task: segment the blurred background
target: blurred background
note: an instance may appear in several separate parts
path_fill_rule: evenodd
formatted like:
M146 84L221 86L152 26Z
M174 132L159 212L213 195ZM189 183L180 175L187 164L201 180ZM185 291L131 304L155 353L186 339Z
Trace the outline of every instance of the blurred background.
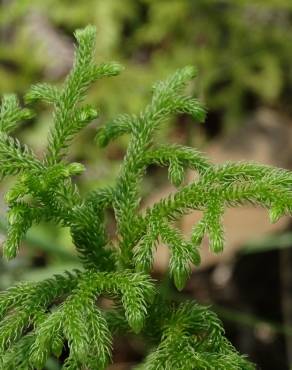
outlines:
M80 135L71 149L70 160L79 161L87 165L86 173L76 180L82 192L113 182L116 176L127 145L127 138L114 142L105 150L99 149L92 139L98 126L122 112L136 113L148 102L153 82L164 78L177 68L190 64L198 67L198 76L189 91L200 98L208 108L206 124L199 125L183 114L164 125L160 140L194 146L205 152L213 162L246 159L292 169L292 0L41 0L1 0L0 5L0 93L15 92L21 97L33 82L45 81L60 84L72 66L74 30L90 23L96 25L98 30L96 60L100 62L114 60L121 62L127 68L120 76L98 82L90 91L88 101L101 108L103 115ZM246 354L263 370L284 370L292 367L292 223L286 218L274 225L270 225L266 211L244 207L225 213L226 246L224 254L215 257L210 254L204 240L202 266L195 270L182 296L195 299L201 303L211 305L223 321L228 337L239 351ZM31 229L17 258L11 262L0 260L0 289L4 289L20 280L37 280L79 265L67 230L46 223ZM37 105L38 118L21 125L16 134L41 156L46 146L46 134L51 123L51 112L45 105ZM114 364L109 369L129 369L145 355L144 342L135 336L115 339ZM149 205L173 190L167 180L167 172L153 165L149 170L143 185L143 206ZM166 248L159 246L154 273L156 277L163 279L168 257ZM5 238L5 205L3 195L14 179L1 183L0 217L1 239ZM182 220L181 227L186 235L198 218L195 213ZM165 281L166 292L175 299L179 299L171 282ZM59 369L61 365L51 358L46 369Z

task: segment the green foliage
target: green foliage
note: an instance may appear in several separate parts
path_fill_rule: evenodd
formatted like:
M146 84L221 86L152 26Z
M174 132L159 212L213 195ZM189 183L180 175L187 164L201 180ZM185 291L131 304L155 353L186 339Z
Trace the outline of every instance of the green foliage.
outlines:
M225 209L249 203L268 208L272 222L283 215L292 213L291 172L251 163L229 163L222 165L212 165L199 151L183 146L160 146L155 139L162 122L174 114L189 114L198 121L204 121L205 111L197 99L183 95L184 88L197 73L190 65L177 71L166 80L154 85L152 100L139 115L122 115L97 131L97 140L102 146L123 134L129 134L130 141L118 178L113 186L92 191L84 199L72 179L85 169L79 163L68 163L66 157L71 140L87 124L97 116L95 109L82 103L90 84L100 78L117 75L122 68L115 62L96 66L93 59L95 28L90 26L75 33L78 44L73 68L62 87L56 88L46 84L34 85L26 96L26 101L42 100L53 105L53 125L49 134L47 151L42 159L37 158L31 150L22 146L9 134L18 121L31 117L27 110L21 110L14 96L4 97L1 110L0 155L0 171L2 176L17 175L15 184L5 197L8 204L8 233L4 248L4 256L9 259L16 257L22 239L31 225L46 220L69 228L82 265L82 269L35 283L23 283L0 293L0 369L43 369L50 354L58 358L67 344L69 351L63 369L106 369L111 357L112 336L117 332L140 333L152 345L152 349L139 369L254 369L252 365L234 349L224 336L224 331L217 317L207 308L192 302L186 302L177 306L164 299L157 285L150 275L156 245L160 239L170 248L169 274L180 291L191 273L191 265L200 263L200 243L205 233L210 238L210 250L216 253L222 251L225 242L222 220ZM140 211L140 185L147 168L151 164L169 167L169 179L177 187L177 191L144 211ZM194 226L192 238L187 241L173 223L194 209L204 212L201 221ZM106 232L106 211L110 207L114 212L117 226L115 240L110 240ZM108 297L117 303L108 311L98 304L98 297ZM197 172L197 179L189 184L184 181L184 172L190 168Z
M145 102L146 94L136 94L136 90L131 88L124 94L124 85L126 81L133 86L145 84L185 63L197 66L200 72L200 90L208 103L209 110L223 112L223 123L235 123L240 121L234 118L241 117L245 112L245 108L250 101L283 106L284 91L291 86L291 69L290 65L292 33L290 20L292 9L291 0L226 0L222 1L206 0L125 0L121 2L113 0L90 0L84 1L48 0L41 2L33 0L6 1L0 7L0 24L8 35L8 42L3 41L0 45L1 59L4 63L0 65L1 87L2 91L13 90L23 91L27 84L35 81L41 73L61 64L58 52L58 39L54 46L50 41L50 37L45 41L34 32L36 26L43 33L48 30L59 35L62 42L64 36L60 29L69 31L89 22L96 25L99 31L97 50L98 58L105 59L112 55L131 66L120 79L115 79L104 86L106 93L97 90L92 92L93 97L102 99L106 112L115 113L122 108L134 109ZM44 25L36 19L34 14L41 15ZM117 91L121 94L119 101L113 101ZM11 72L10 63L16 67Z

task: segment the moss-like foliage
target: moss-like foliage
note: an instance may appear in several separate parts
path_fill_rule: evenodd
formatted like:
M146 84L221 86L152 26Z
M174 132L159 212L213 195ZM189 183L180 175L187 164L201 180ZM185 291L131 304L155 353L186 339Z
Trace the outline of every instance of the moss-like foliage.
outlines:
M6 195L8 206L8 235L4 245L4 256L9 259L16 257L22 239L32 225L43 220L50 221L69 228L83 268L79 270L38 282L20 284L0 294L0 369L43 369L49 356L59 357L68 345L69 351L63 369L105 369L111 361L112 335L118 332L140 333L151 345L152 349L138 369L156 370L161 369L254 369L253 365L238 353L226 339L220 321L209 309L194 302L185 302L175 306L164 299L158 285L150 276L157 241L162 240L170 249L169 273L179 291L183 288L191 272L191 267L200 263L200 242L206 233L209 237L211 250L215 253L221 252L224 246L224 234L222 219L226 208L250 203L267 208L273 223L281 216L292 212L292 174L288 171L246 162L213 165L199 152L189 147L158 144L153 140L162 122L172 115L182 113L191 115L195 120L204 121L205 111L199 101L183 94L184 88L196 73L193 67L182 68L164 81L158 82L153 88L152 100L139 115L121 115L97 131L97 140L101 147L124 133L130 136L129 146L114 186L93 190L84 199L71 179L85 170L80 163L68 163L66 155L71 142L75 135L98 115L98 111L82 102L90 85L99 78L117 75L122 70L118 63L109 63L98 66L93 63L95 28L89 26L74 33L78 42L73 68L62 87L58 88L43 83L32 87L26 96L26 102L41 100L53 105L53 125L49 134L47 151L43 159L38 159L30 149L22 145L10 134L19 122L32 116L30 110L21 108L14 95L4 96L0 113L0 172L2 176L18 175L14 186ZM168 167L169 179L177 188L176 192L141 213L140 206L140 186L147 167L152 164ZM194 227L191 239L187 241L173 222L195 209L204 212L201 221ZM117 227L115 241L109 240L105 225L106 210L114 209ZM97 301L99 296L106 296L118 302L114 309L103 310ZM188 168L197 171L196 181L189 183L184 182L184 173Z

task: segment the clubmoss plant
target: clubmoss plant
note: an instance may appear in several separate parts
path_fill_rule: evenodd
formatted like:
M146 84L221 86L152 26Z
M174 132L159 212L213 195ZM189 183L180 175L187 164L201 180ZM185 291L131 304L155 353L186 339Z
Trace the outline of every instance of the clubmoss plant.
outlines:
M0 298L0 369L43 369L49 356L66 356L63 369L106 369L111 360L112 335L116 333L140 333L151 348L143 363L135 369L156 370L163 369L254 369L253 365L237 352L225 337L221 322L209 309L194 302L172 303L165 298L158 285L150 276L156 244L161 240L170 248L169 274L178 290L183 288L191 272L191 267L200 263L200 243L205 234L209 236L211 250L215 253L221 252L224 245L223 216L226 208L250 203L267 208L273 223L281 216L292 212L292 174L288 171L247 162L213 165L199 152L191 148L177 145L160 145L153 140L162 122L170 116L179 113L190 114L195 120L204 121L205 111L197 99L183 95L184 88L195 75L194 67L186 67L177 71L167 79L154 85L151 103L138 115L121 115L97 131L97 141L102 146L123 134L130 135L129 145L115 185L92 191L83 198L71 178L85 170L80 163L68 163L65 157L73 137L99 114L95 109L82 103L90 85L99 78L117 75L122 70L118 63L94 64L95 28L90 26L74 33L78 42L73 69L60 89L45 83L33 86L24 99L29 103L40 100L53 105L53 125L49 134L47 152L41 160L28 148L9 135L20 121L31 117L30 110L21 108L14 94L4 96L0 113L0 171L2 176L17 175L14 187L5 195L8 206L8 235L3 247L4 256L9 260L17 255L21 240L32 225L44 220L69 228L82 265L80 270L58 275L40 282L24 282L1 293ZM140 208L140 185L147 168L151 164L168 167L169 178L178 190L142 212ZM195 209L203 212L202 220L193 228L191 240L186 240L174 224L177 219ZM113 209L117 225L115 241L110 240L106 231L105 218L107 209ZM117 304L111 309L103 309L97 299L102 296L111 297ZM199 176L191 183L184 182L184 174L187 169L195 170Z

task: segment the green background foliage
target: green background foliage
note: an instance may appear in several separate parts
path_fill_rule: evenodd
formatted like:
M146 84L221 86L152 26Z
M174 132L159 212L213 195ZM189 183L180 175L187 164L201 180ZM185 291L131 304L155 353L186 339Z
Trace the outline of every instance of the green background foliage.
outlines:
M48 56L51 68L60 62L53 50L48 50L51 42L36 36L32 38L32 32L38 30L31 25L38 22L37 16L43 16L62 33L69 37L75 29L88 23L95 24L98 30L97 58L99 62L110 58L126 62L127 68L123 77L102 86L107 90L103 95L98 88L91 93L96 97L103 97L104 108L106 112L115 113L123 109L131 111L145 102L147 91L144 86L179 67L187 64L196 65L200 72L198 84L200 93L208 103L209 109L224 111L224 120L230 124L236 122L236 115L242 113L247 99L252 99L269 104L279 103L284 91L291 83L291 51L288 46L291 42L291 25L289 19L292 6L290 1L224 1L204 0L192 1L186 0L156 1L152 0L100 1L63 1L48 0L43 2L22 0L9 2L1 7L0 23L4 34L9 33L9 42L2 42L0 50L2 62L1 73L2 78L1 91L23 91L31 82L35 82L48 66ZM125 94L124 87L126 80L129 86ZM10 62L14 69L5 68ZM115 93L119 93L119 99L114 99ZM137 87L143 91L137 95ZM26 50L30 51L29 58Z

